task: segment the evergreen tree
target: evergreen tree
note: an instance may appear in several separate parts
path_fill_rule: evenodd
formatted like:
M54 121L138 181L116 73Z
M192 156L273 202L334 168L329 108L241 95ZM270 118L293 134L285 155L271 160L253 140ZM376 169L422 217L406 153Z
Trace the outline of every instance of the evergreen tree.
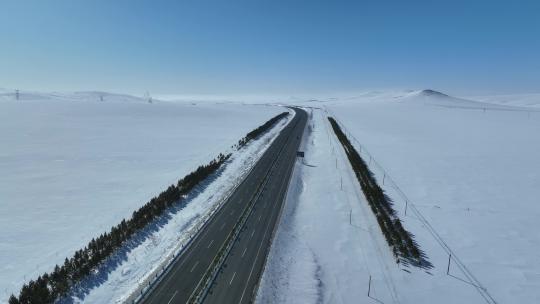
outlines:
M46 273L38 277L36 281L32 280L23 285L18 298L13 295L9 298L9 304L52 303L60 297L66 295L70 288L87 276L126 241L152 221L160 216L170 207L182 201L184 196L194 189L199 184L213 174L230 158L231 154L220 154L206 165L201 165L195 170L182 178L174 185L170 185L167 189L133 212L131 218L127 220L123 219L118 225L111 227L110 231L102 234L98 237L92 239L84 249L77 250L71 259L66 257L62 266L56 265L54 269L50 274ZM289 113L285 112L273 118L241 139L239 143L243 145L265 132L274 124Z
M10 304L18 304L20 303L18 299L12 294L9 299L8 302Z

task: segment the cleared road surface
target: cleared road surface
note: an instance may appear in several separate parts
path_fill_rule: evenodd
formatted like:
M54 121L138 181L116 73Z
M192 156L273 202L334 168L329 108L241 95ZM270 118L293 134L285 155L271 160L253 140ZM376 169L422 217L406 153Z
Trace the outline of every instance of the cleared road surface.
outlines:
M296 158L296 152L299 146L307 120L307 112L295 108L296 116L281 132L254 167L250 173L222 207L194 240L191 245L176 261L169 271L152 291L143 299L142 303L164 304L185 303L193 296L203 276L209 271L209 267L230 233L239 221L246 206L253 202L254 207L225 261L222 271L218 274L210 291L204 299L204 303L250 303L253 298L271 242L271 237L278 220ZM255 193L261 184L265 184L258 196Z

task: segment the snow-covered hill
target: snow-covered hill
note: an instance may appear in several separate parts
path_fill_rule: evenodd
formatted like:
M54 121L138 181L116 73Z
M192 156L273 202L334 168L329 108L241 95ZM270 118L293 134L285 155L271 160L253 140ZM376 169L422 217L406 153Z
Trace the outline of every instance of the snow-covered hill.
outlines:
M294 303L296 299L305 299L305 303L470 303L486 303L482 295L454 259L458 259L498 303L540 303L540 267L537 262L540 237L535 227L540 214L540 163L537 158L540 153L540 114L535 107L493 104L486 102L457 98L433 91L394 91L357 94L353 97L325 98L311 98L302 105L313 107L312 133L306 144L306 159L298 174L300 180L294 181L290 200L267 267L258 297L259 303ZM343 125L347 133L375 174L380 184L392 199L405 228L412 233L435 267L427 272L413 268L400 268L394 261L343 152L326 123L326 115L335 116ZM414 205L455 254L447 274L448 253L413 212L405 213L406 204ZM407 195L408 201L404 200L391 180ZM372 299L367 297L370 274Z
M348 94L321 96L314 97L310 96L283 98L281 100L286 103L316 107L336 105L369 104L385 104L402 103L443 107L487 111L491 110L506 111L513 111L534 112L538 111L539 99L540 94L509 95L501 96L460 97L454 96L430 89L422 90L400 90L378 91L370 91L353 94Z
M468 97L469 99L476 100L484 102L511 106L528 107L540 108L540 93L520 94L500 95L478 96L474 96Z
M150 96L144 97L138 97L130 95L96 91L68 92L41 92L21 90L19 91L11 89L0 88L0 102L5 101L17 101L21 102L30 101L55 101L78 102L93 102L97 101L102 102L143 102L145 103L149 102Z
M472 99L453 97L437 91L428 89L410 94L404 98L402 98L402 101L415 100L413 101L421 102L427 105L446 107L451 108L461 108L466 109L488 111L488 110L507 111L537 111L537 109L532 109L522 105L514 104L501 104L492 102L492 100L486 99L482 101Z

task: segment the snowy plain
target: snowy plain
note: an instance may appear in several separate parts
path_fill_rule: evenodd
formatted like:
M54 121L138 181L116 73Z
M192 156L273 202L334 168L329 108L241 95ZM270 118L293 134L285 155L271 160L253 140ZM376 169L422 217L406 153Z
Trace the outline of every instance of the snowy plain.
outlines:
M51 269L100 234L107 231L168 186L200 165L208 162L221 152L225 153L248 132L282 111L283 109L261 105L174 103L156 101L151 105L145 99L124 95L98 92L60 93L21 92L17 102L13 90L1 90L0 95L0 224L0 274L0 300L4 302L11 293L18 293L22 284ZM235 162L252 160L260 151L260 147Z
M0 135L4 143L0 152L0 212L13 215L0 218L0 227L9 233L0 237L0 260L4 263L0 283L2 299L18 289L23 282L40 274L124 217L178 178L227 149L248 131L283 110L258 104L265 100L313 107L304 143L306 161L296 165L281 223L271 250L257 299L261 303L484 303L478 289L459 279L467 280L452 260L449 277L446 273L448 256L413 213L404 214L405 203L390 181L395 182L493 298L498 303L540 303L540 268L537 264L540 237L534 228L540 213L537 199L540 195L540 141L536 138L540 130L539 94L455 98L417 91L370 92L352 97L325 98L240 98L254 104L224 103L217 97L205 102L197 102L206 97L193 97L180 104L156 102L150 106L146 100L125 95L94 92L71 94L47 94L23 92L24 103L14 104L12 91L0 92ZM106 282L73 301L92 303L121 301L178 240L169 231L188 229L217 202L211 193L222 194L231 186L223 180L237 180L269 143L269 138L253 146L251 152L236 158L207 190L194 198L198 203L178 213L122 261L122 266L107 274ZM406 229L412 232L434 267L428 271L399 266L395 263L341 148L327 123L326 115L336 116L366 161L373 155L372 171L392 199ZM205 140L190 136L195 125ZM38 254L27 252L37 247L44 249ZM367 292L370 275L372 280L369 299ZM105 94L104 102L98 101Z
M494 104L458 99L429 92L406 91L402 92L372 92L346 99L314 99L302 105L315 107L306 149L306 163L297 167L282 221L270 254L257 299L258 303L478 303L493 301L499 303L540 303L540 267L537 262L540 237L535 227L540 215L538 200L540 193L540 139L540 113L536 107L524 107L525 102ZM427 271L396 265L340 146L325 120L328 115L336 116L367 163L373 157L371 168L383 188L392 199L406 229L411 231L435 268ZM465 266L488 292L486 301L452 258L447 276L448 255L411 210L411 204L423 215ZM396 184L408 197L409 211L405 216L405 202L395 188ZM370 294L368 298L369 275L372 279Z
M531 93L527 94L517 94L495 95L491 95L471 96L465 98L482 102L512 106L528 107L535 108L540 108L540 94L536 93Z

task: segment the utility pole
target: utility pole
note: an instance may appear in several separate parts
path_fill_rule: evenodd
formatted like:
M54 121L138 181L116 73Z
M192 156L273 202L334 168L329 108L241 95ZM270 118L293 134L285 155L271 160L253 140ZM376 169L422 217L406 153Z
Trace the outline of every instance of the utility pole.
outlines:
M450 264L451 260L451 254L449 254L448 262L447 271L447 275L449 275Z
M407 201L406 199L405 212L405 217L407 214L408 200Z

